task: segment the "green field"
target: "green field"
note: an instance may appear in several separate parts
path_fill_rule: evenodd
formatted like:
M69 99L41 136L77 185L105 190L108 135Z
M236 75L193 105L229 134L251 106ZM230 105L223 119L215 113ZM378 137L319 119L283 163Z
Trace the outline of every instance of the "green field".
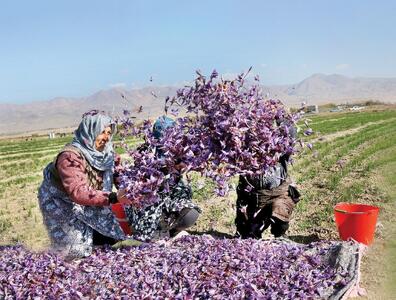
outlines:
M295 157L291 172L300 187L303 196L296 208L289 232L290 238L300 242L307 242L319 239L338 239L333 217L333 206L339 202L357 202L377 205L381 208L375 242L368 250L363 263L362 285L369 289L369 299L382 299L377 296L386 291L393 288L396 271L395 242L391 239L396 232L391 220L395 219L396 175L396 108L391 106L381 106L367 111L321 114L308 116L316 133L310 139L314 144L313 150L305 149ZM32 249L43 249L48 246L48 241L37 201L37 190L42 177L42 171L46 164L51 161L64 144L70 140L71 136L49 140L43 137L28 141L24 139L0 140L0 235L0 244L8 244L23 243ZM227 198L219 198L211 195L212 184L194 174L191 176L195 200L203 209L203 213L198 222L191 231L195 233L210 233L221 236L233 235L235 230L233 223L236 194L232 191Z

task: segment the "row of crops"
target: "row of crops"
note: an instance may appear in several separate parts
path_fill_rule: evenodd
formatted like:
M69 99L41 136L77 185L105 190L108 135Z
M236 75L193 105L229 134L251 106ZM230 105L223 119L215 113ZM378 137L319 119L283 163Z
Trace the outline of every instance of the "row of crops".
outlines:
M49 140L45 138L37 138L34 140L27 140L23 139L15 140L0 140L0 198L4 200L0 204L0 244L14 244L19 242L26 243L30 246L39 248L47 245L47 239L45 231L42 224L42 220L37 203L37 189L42 177L42 169L48 162L52 160L55 154L69 138L60 138Z
M319 236L336 238L337 236L331 216L333 207L337 202L359 202L373 204L380 206L390 200L388 195L382 194L374 179L375 173L387 164L396 161L396 110L385 110L360 113L345 113L335 116L330 114L325 117L321 116L313 118L312 127L319 133L311 138L316 141L312 152L305 151L301 158L296 160L293 170L298 182L303 187L304 199L297 208L298 221L296 231L306 230L311 231L315 228ZM326 117L331 119L326 123ZM327 139L325 133L330 134Z

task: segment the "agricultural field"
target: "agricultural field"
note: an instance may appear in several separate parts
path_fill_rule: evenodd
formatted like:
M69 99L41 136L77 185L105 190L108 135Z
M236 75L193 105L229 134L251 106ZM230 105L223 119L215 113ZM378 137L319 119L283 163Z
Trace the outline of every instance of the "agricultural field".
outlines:
M303 243L324 239L339 239L333 216L333 206L339 202L356 202L377 205L381 209L378 222L374 244L367 249L362 266L362 286L368 289L368 299L389 299L389 295L396 293L394 285L396 270L396 243L392 238L396 235L395 226L390 222L396 218L395 202L396 194L396 107L384 105L357 112L328 113L306 116L311 120L310 124L315 133L308 138L313 145L312 150L306 149L294 157L294 161L290 171L301 190L302 198L296 208L288 234L290 239ZM44 250L49 244L37 202L37 190L42 178L42 170L65 144L71 140L71 136L56 139L38 138L33 140L17 139L0 140L0 218L0 245L23 244L34 250ZM191 177L195 201L202 207L203 213L190 233L199 234L208 233L215 236L230 237L236 232L233 222L235 211L235 178L233 191L225 198L214 197L212 192L213 184L193 173Z

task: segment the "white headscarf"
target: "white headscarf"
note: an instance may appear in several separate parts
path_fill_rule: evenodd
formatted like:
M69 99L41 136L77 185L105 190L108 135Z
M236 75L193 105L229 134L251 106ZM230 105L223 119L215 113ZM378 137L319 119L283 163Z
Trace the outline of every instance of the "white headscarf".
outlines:
M96 114L94 115L90 114L84 116L78 128L75 132L75 136L71 144L79 149L83 154L88 163L94 168L101 171L104 171L103 180L103 191L112 191L114 160L114 155L113 146L111 140L116 128L115 124L110 117L100 114ZM107 142L103 151L96 150L95 143L97 136L103 132L106 127L110 126L112 130L112 135L109 141Z

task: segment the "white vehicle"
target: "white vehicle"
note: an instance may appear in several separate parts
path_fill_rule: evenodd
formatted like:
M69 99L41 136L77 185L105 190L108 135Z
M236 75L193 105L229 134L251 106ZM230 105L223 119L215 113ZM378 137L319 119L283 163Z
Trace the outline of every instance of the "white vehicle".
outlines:
M364 106L354 106L348 109L352 111L357 111L361 110L365 108Z

